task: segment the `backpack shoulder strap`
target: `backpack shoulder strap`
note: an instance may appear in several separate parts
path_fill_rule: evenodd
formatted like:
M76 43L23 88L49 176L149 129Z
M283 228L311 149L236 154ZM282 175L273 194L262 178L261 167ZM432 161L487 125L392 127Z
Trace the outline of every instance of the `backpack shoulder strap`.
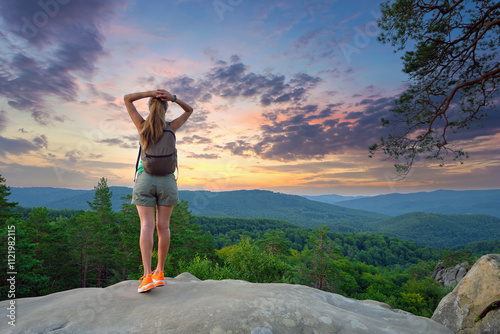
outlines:
M165 132L167 131L172 133L174 137L175 138L176 138L175 134L172 128L171 127L171 122L167 122L167 125L164 131ZM177 169L176 181L178 180L179 174L179 172L178 161L176 157L176 171ZM176 154L175 152L176 156L177 156L177 151Z
M141 151L142 147L139 143L139 151L135 167L134 179L134 183L136 181L137 171L138 167L141 154Z
M168 122L164 130L162 131L164 132L168 132L173 133L171 134L175 137L173 138L176 138L175 132L173 130L170 124L172 123L170 122Z

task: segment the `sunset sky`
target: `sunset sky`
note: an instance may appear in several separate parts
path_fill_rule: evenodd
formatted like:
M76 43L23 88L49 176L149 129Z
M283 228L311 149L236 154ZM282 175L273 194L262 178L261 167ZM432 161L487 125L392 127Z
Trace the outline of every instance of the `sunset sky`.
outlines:
M2 1L0 16L0 173L13 187L44 186L91 190L103 176L110 186L132 186L138 147L138 134L124 107L123 94L160 88L166 89L194 107L194 114L177 133L180 173L178 183L180 190L210 190L263 189L299 195L337 194L342 195L368 195L448 189L500 189L499 115L495 113L485 122L486 126L456 137L454 144L467 150L471 156L462 166L450 160L443 168L438 162L420 161L404 181L395 182L394 161L384 161L381 153L370 159L368 149L384 131L380 125L380 118L387 114L397 96L408 86L408 76L402 72L401 52L393 53L393 47L379 43L376 37L380 32L376 24L381 1L369 0L336 1L318 0L180 0L174 1L78 0ZM177 117L183 110L178 106L170 103L167 118ZM147 116L146 99L135 103L143 116Z

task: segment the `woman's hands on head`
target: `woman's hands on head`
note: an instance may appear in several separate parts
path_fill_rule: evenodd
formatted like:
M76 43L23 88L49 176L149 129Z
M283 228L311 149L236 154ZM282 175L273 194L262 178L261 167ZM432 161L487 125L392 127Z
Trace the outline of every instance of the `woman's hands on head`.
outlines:
M167 91L163 89L157 89L156 92L155 97L158 98L159 98L163 101L172 101L174 100L174 96L170 93Z

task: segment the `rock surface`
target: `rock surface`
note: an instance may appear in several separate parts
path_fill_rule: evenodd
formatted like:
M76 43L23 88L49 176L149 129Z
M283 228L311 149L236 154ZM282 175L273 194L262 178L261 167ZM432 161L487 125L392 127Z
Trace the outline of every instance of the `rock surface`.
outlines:
M258 284L234 280L212 281L201 281L187 272L173 278L168 278L166 285L142 294L137 293L138 281L125 281L106 288L81 288L39 297L20 299L16 301L17 315L15 327L9 326L4 319L0 325L0 333L144 333L229 334L246 333L250 334L337 333L353 334L360 333L429 334L452 333L449 329L430 319L416 316L406 312L391 309L388 305L373 301L358 301L338 295L299 285L281 284ZM8 301L2 301L0 306L4 311Z
M492 254L482 256L455 288L452 292L443 298L434 313L432 319L437 321L449 328L455 333L460 334L471 334L475 333L488 334L500 334L500 254Z
M439 262L436 267L432 276L432 278L439 282L443 286L447 286L454 285L458 284L465 275L466 275L469 264L470 263L466 262L459 264L452 268L444 268L441 262Z

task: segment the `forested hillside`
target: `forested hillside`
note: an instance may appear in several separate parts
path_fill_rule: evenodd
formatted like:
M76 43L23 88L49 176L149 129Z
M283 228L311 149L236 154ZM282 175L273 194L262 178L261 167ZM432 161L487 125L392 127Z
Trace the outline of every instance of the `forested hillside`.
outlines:
M59 201L89 193L89 190L75 190L63 188L45 187L25 187L21 188L15 187L10 188L11 195L8 197L11 201L19 203L20 206L27 207L36 207L45 206L48 208L52 208L51 203L56 203ZM92 195L86 199L91 200ZM70 207L74 209L76 208Z
M325 225L338 232L358 232L363 230L363 223L371 221L380 220L389 216L376 213L350 209L334 205L308 200L303 197L259 190L243 191L212 192L204 191L181 191L179 193L180 200L187 200L194 215L216 216L221 217L263 218L281 219L305 227L313 227ZM19 206L26 207L44 206L50 209L69 209L84 210L88 208L87 204L94 196L94 190L79 190L48 188L12 188L12 201L18 202ZM109 187L113 195L111 199L113 212L120 210L122 202L120 198L132 193L132 189L124 187ZM46 194L45 201L43 194L44 190Z
M486 215L472 214L474 215L444 215L418 212L416 213L411 213L375 222L366 226L376 233L399 238L405 240L410 240L420 244L445 249L456 246L473 242L486 240L500 239L500 218Z
M95 190L77 190L61 188L41 187L27 187L23 188L11 187L11 193L10 200L18 203L22 207L45 207L49 209L55 209L60 210L64 209L83 210L87 210L88 206L87 201L91 201L94 197ZM109 187L113 194L111 201L113 211L120 211L123 202L122 197L132 193L132 189L125 187Z
M391 218L381 214L342 207L310 200L297 196L258 190L244 191L212 192L204 191L180 191L180 198L188 202L192 213L196 216L277 219L302 227L311 228L326 226L333 232L352 233L377 233L415 242L422 245L445 248L478 241L499 238L499 218L485 215L448 215L425 213L410 213ZM26 211L21 203L41 203L45 199L46 205L40 205L50 209L75 208L82 210L88 209L87 201L92 200L95 191L51 188L13 188L17 196L10 196L21 204L14 210L18 212ZM112 193L111 202L113 211L119 211L123 202L121 197L132 194L132 189L123 187L108 187ZM421 197L429 193L416 193L415 197ZM432 196L446 193L433 191ZM481 198L483 192L478 192L477 198ZM67 210L66 217L72 210ZM45 196L42 190L46 190ZM470 200L471 204L476 200Z
M306 199L300 196L290 195L259 190L241 190L237 191L220 192L182 191L180 197L189 202L193 214L198 215L218 217L263 218L279 219L284 220L302 227L308 227L327 226L334 231L343 232L359 232L364 230L363 226L367 222L373 222L387 217L388 216L370 212L350 209Z
M468 250L474 254L500 254L500 239L494 239L487 241L481 241L473 242L449 248L449 252L457 252L465 250Z
M247 205L248 211L269 206L279 206L289 203L302 205L306 202L298 201L297 197L327 204L335 203L334 212L339 207L357 210L369 211L373 218L373 213L379 213L383 215L378 217L395 216L413 212L422 212L444 214L483 214L495 216L500 218L500 190L477 190L459 191L443 190L405 194L396 193L369 197L364 197L347 200L345 198L355 198L335 195L307 196L296 196L257 190L247 191L214 192L202 191L184 191L180 190L180 197L190 202L195 215L234 217L240 210L235 212L227 203L237 204L236 208ZM94 197L94 190L76 190L60 188L42 187L17 188L12 186L10 199L14 202L18 202L19 206L28 207L44 206L50 209L86 209L86 202ZM109 187L113 193L112 205L114 212L121 209L121 197L132 193L132 189L125 187ZM271 217L278 219L285 219L282 217ZM236 203L236 198L242 200ZM262 216L260 218L272 218ZM232 195L237 197L231 199Z

